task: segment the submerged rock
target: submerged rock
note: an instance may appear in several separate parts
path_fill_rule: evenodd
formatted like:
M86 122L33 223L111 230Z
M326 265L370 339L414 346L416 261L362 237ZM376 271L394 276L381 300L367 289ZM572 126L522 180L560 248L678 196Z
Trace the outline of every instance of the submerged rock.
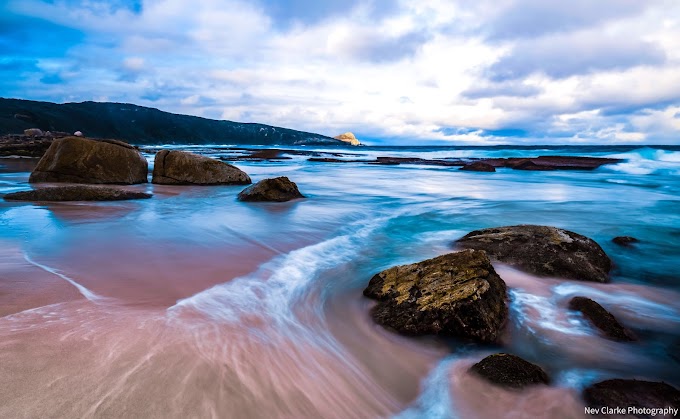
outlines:
M19 201L109 201L123 200L144 199L151 198L152 194L109 187L82 185L70 185L68 186L47 187L26 191L11 193L4 196L4 200Z
M608 406L613 407L628 407L657 409L670 407L675 408L680 408L680 391L670 385L663 382L652 382L639 380L617 379L611 379L591 385L584 390L583 395L584 399L589 406L594 407ZM630 416L634 417L650 417L650 414L640 414Z
M612 242L618 245L626 247L630 247L632 244L640 242L639 241L639 240L633 237L629 236L619 236L612 239Z
M104 184L134 184L147 182L148 166L146 159L133 147L126 143L114 140L97 140L75 137L65 137L54 140L37 165L29 179L30 183L49 182L83 183Z
M596 282L607 282L611 264L610 259L598 244L589 238L573 232L554 227L533 225L519 225L475 230L454 243L459 247L486 251L491 258L537 275Z
M467 164L459 169L460 170L468 171L485 172L496 172L495 167L489 164L482 162L477 161L479 162L475 162L468 164Z
M632 332L627 329L620 324L613 315L596 302L586 297L577 296L570 300L569 305L570 309L579 311L609 338L618 341L635 341L636 339Z
M413 335L435 334L464 337L483 342L493 342L497 341L508 314L506 302L506 284L496 273L484 252L472 250L465 250L444 255L413 264L393 267L373 276L364 292L365 296L378 300L378 304L372 309L372 315L375 321L404 334Z
M154 167L152 181L155 184L182 185L194 184L199 185L219 185L242 184L251 184L251 179L247 174L236 167L218 160L188 152L171 150L162 150L156 154L154 161Z
M264 179L245 189L238 195L238 199L242 201L266 201L283 202L304 197L299 191L296 184L285 177L278 177L276 178Z
M472 366L470 371L499 386L510 388L520 389L530 385L543 384L549 384L550 380L548 376L542 368L519 357L514 355L503 353L500 353L488 356Z

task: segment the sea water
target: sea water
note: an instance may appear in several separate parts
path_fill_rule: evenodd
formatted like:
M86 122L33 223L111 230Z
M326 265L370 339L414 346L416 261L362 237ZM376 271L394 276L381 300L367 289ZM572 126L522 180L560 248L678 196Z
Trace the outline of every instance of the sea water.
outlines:
M307 198L285 203L241 203L235 199L242 186L190 186L140 185L132 188L154 193L153 199L127 202L37 204L0 201L0 417L429 417L583 417L584 404L579 394L586 385L608 378L636 378L680 384L680 273L680 148L674 147L362 147L340 148L286 147L298 151L332 153L351 160L389 156L433 159L567 155L620 158L624 161L591 171L529 172L502 168L494 173L463 172L456 167L309 162L307 155L289 154L290 159L271 162L236 161L254 180L287 175ZM452 251L452 243L473 229L516 224L554 225L591 237L601 245L615 264L609 285L531 276L499 263L494 266L509 288L510 318L499 346L478 345L455 339L401 337L373 323L370 314L372 303L360 294L373 274L394 265L412 263ZM508 351L544 367L554 384L517 393L498 389L467 373L468 367L490 353ZM567 309L569 299L579 294L597 300L640 337L637 343L606 341L583 317ZM31 163L6 159L0 161L1 194L26 189ZM156 148L182 148L217 158L235 155L228 146L172 146ZM624 234L641 240L632 247L619 247L610 240Z

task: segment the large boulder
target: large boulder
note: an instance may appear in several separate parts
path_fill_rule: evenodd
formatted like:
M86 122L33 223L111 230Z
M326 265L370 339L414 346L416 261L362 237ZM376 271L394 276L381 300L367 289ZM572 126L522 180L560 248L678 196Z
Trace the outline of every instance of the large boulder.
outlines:
M506 286L503 280L498 276L484 252L472 250L465 250L444 255L417 263L393 267L373 276L364 292L365 296L378 300L378 304L372 309L372 315L376 322L404 334L413 335L434 334L463 337L482 342L496 342L508 315L508 309L506 303Z
M195 184L200 185L217 185L250 184L251 180L247 174L236 167L218 160L188 152L171 150L162 150L155 155L152 182L156 184L179 185Z
M584 400L589 406L597 408L604 406L625 408L627 414L629 407L636 409L680 408L680 391L667 383L661 382L652 382L639 380L617 379L611 379L594 384L586 388L583 393ZM638 412L640 413L630 412L628 417L652 417L651 413Z
M108 187L84 185L70 185L68 186L48 187L25 191L11 193L4 196L4 200L17 201L106 201L126 200L151 198L153 196L147 193L116 188Z
M296 184L285 177L278 177L276 178L264 179L245 189L238 195L238 199L242 201L264 201L283 202L304 197L299 191Z
M610 259L598 244L589 238L573 232L553 227L533 225L519 225L475 230L454 243L459 247L486 251L489 257L536 275L597 282L607 282L611 264Z
M578 296L571 299L569 303L569 308L573 310L579 311L593 324L604 333L604 335L613 340L622 341L634 341L636 339L633 333L619 323L614 316L595 301L585 297Z
M550 384L549 377L542 368L519 357L514 355L503 353L500 353L488 356L472 366L470 371L493 383L502 387L520 389L530 385L543 384Z
M135 184L147 182L148 166L146 159L133 147L126 143L114 140L97 140L75 137L65 137L54 140L39 162L28 180L33 183L46 182L86 183L101 184Z

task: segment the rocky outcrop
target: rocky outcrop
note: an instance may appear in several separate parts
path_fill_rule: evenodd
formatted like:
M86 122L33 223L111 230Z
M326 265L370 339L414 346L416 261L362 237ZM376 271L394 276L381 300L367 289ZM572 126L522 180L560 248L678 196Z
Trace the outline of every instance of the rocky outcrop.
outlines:
M460 170L466 171L487 172L494 172L496 171L494 166L481 162L472 162L474 163L467 164L459 169Z
M155 155L152 182L156 184L179 185L217 185L250 184L251 180L247 174L236 167L215 159L183 151L163 150Z
M668 384L663 382L652 382L639 380L617 379L611 379L591 385L584 390L583 395L585 401L589 406L594 407L610 406L611 407L624 407L647 408L654 409L671 407L676 409L680 408L680 391ZM646 414L630 415L629 417L649 417L652 415Z
M44 136L44 135L43 131L38 128L30 128L24 130L24 135L26 136L33 137L40 136Z
M500 353L488 356L472 366L469 371L499 386L508 388L519 389L532 385L541 384L549 384L550 380L547 374L542 368L519 357L514 355L504 353Z
M417 263L393 267L373 276L364 292L365 296L378 300L378 304L372 309L372 316L376 322L406 335L417 335L432 334L458 336L482 342L493 342L497 341L508 314L506 302L506 284L496 273L484 252L472 250L466 250L444 255Z
M619 236L612 239L612 242L620 246L626 247L630 247L634 244L639 242L639 240L633 237L629 236Z
M71 136L54 140L32 173L29 179L30 183L47 182L88 183L99 184L134 184L147 182L148 166L146 159L133 147L121 141L111 140L95 140Z
M299 191L297 185L286 177L278 177L276 178L264 179L245 189L238 195L238 199L242 201L264 201L283 202L304 197Z
M596 242L582 235L555 227L531 225L504 226L473 231L457 241L455 245L462 248L484 250L491 258L536 275L597 282L607 282L611 264L610 259Z
M609 339L620 341L635 341L636 339L632 332L627 329L620 324L613 315L596 302L588 298L578 296L571 299L568 306L572 310L580 311L588 320L605 334Z
M13 156L39 158L43 156L55 139L52 135L35 136L15 135L8 135L0 137L0 157Z
M531 158L513 157L505 158L483 159L482 162L497 167L506 167L518 170L546 171L555 170L594 170L604 165L620 163L624 160L619 159L591 157L571 156L540 156Z
M109 187L82 185L71 185L67 186L48 187L31 190L12 193L5 195L4 199L10 201L32 201L36 202L47 201L111 201L124 200L143 199L152 198L151 194L141 192Z
M353 133L349 132L346 132L346 133L339 135L335 137L334 138L349 144L353 146L357 146L361 144L360 143Z

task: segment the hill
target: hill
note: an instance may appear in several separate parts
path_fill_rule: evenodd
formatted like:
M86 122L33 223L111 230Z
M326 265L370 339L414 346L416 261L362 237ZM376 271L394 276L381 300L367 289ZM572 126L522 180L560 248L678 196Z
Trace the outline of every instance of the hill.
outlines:
M111 138L121 139L133 144L237 144L260 145L343 145L343 141L317 134L254 123L241 123L223 120L215 120L192 116L175 114L131 104L103 102L90 102L58 104L47 102L0 98L0 135L17 134L28 128L39 128L44 131L74 132L81 131L88 137Z

